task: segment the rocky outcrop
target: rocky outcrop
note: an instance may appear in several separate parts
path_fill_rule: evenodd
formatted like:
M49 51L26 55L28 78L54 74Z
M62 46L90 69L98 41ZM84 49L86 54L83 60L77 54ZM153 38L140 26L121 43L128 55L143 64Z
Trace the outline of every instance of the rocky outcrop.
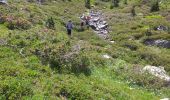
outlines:
M170 41L166 40L162 40L160 39L156 40L148 39L144 41L144 44L152 46L156 46L166 48L170 48Z
M98 12L94 12L92 11L88 14L90 15L84 16L84 14L81 18L82 21L83 19L86 23L87 18L86 20L86 17L90 18L88 20L88 22L89 26L101 37L105 39L109 38L108 37L108 25L106 21L105 22L103 15L102 17L102 13Z
M146 65L143 69L144 72L148 72L153 75L169 83L170 83L170 76L168 75L167 74L165 70L164 71L164 67L159 66L159 67L147 65L147 67Z
M7 0L0 0L0 5L2 5L7 4Z

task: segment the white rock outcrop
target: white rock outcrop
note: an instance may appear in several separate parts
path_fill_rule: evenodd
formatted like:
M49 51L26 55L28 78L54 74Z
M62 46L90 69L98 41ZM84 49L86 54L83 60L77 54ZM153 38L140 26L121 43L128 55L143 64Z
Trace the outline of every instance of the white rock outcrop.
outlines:
M165 70L164 71L164 67L159 66L159 67L147 65L147 67L146 65L143 69L143 71L146 71L155 76L166 81L166 82L170 82L170 76L168 75L167 74Z
M109 34L108 29L108 25L106 21L105 21L103 16L102 13L98 12L90 11L91 12L87 15L85 17L84 13L82 17L81 15L81 20L84 20L86 23L86 17L90 18L89 19L88 21L90 21L88 23L91 28L101 37L105 39L109 38L108 37L108 32Z

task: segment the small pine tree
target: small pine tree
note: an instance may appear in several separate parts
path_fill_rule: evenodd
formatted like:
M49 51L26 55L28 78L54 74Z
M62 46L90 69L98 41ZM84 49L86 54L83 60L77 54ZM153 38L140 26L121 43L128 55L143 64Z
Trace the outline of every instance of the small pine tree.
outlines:
M170 35L170 25L168 28L168 32Z
M111 3L110 9L113 9L113 7L118 7L119 5L119 0L112 0Z
M52 17L50 18L46 21L46 27L50 28L51 29L55 29L55 23Z
M91 3L90 5L91 0L85 0L85 7L89 9L91 8Z
M146 36L148 36L148 37L152 35L151 29L147 29L146 33L145 31Z
M127 0L124 0L124 4L127 5L127 3L128 5Z
M157 0L151 5L151 10L149 11L153 12L161 10L159 8L159 1Z
M131 14L133 17L136 16L135 6L133 6L131 10Z

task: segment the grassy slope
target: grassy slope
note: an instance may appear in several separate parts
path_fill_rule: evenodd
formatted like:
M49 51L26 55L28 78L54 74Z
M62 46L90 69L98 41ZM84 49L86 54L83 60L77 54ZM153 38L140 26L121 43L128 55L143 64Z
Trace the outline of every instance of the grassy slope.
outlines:
M37 100L44 99L61 99L65 96L72 99L103 99L114 100L112 99L121 100L127 100L127 98L133 100L149 100L147 99L155 100L164 97L170 96L168 93L168 88L162 89L159 91L154 91L145 89L145 88L134 85L131 85L123 79L118 77L113 70L116 66L125 66L133 64L145 65L149 63L155 65L170 65L169 61L170 55L170 50L154 47L147 47L140 43L145 36L140 37L138 40L132 41L129 40L130 36L138 35L143 34L142 32L147 25L148 25L147 21L155 21L158 19L151 18L152 20L148 19L148 17L140 17L132 18L125 15L130 10L126 10L131 6L121 5L127 7L123 8L121 7L111 10L109 8L108 3L103 3L106 7L106 9L102 9L109 15L116 14L109 22L110 28L112 30L111 35L113 39L118 43L112 44L97 37L91 30L87 30L83 32L78 32L74 29L74 37L70 42L74 45L78 41L82 40L86 43L85 48L90 46L99 48L99 51L95 49L94 51L92 50L88 51L90 57L94 58L99 57L103 54L107 53L116 58L108 61L103 59L101 59L104 64L91 63L91 75L86 77L83 73L78 76L74 74L59 74L55 71L51 69L48 65L43 65L38 57L29 52L36 48L40 49L44 49L48 45L58 45L66 41L70 41L67 36L65 33L65 29L63 23L65 23L68 19L72 19L75 25L79 25L79 20L78 18L82 13L86 11L83 1L81 0L74 2L64 2L60 0L54 2L47 5L39 5L32 3L19 2L15 2L11 0L10 7L12 8L10 12L2 6L0 7L4 9L3 13L8 13L12 15L26 19L28 19L31 14L35 20L33 26L28 30L8 30L5 23L0 25L0 38L8 38L11 44L16 45L20 45L24 41L25 46L24 51L27 55L26 57L22 57L19 53L21 48L14 48L7 46L0 46L0 88L0 99L5 99L6 96L10 99L33 99ZM56 23L56 31L50 30L48 32L43 32L46 19L52 16ZM137 45L138 47L137 51L132 51L122 46L125 42L126 43ZM159 57L160 59L150 59L146 57L146 59L141 59L140 56L141 54L150 55L154 57ZM35 33L39 33L42 39L35 39ZM51 42L53 38L60 42L58 43L53 43ZM66 15L63 11L67 8L68 12ZM137 12L141 12L144 11L138 8ZM21 8L26 8L29 10L21 10ZM159 13L153 13L156 17ZM137 27L137 29L133 31L133 27ZM11 38L7 35L11 32ZM31 37L31 40L25 38L27 37ZM170 72L169 67L165 68ZM101 10L100 4L100 1L98 6ZM95 62L100 63L100 59ZM166 22L163 18L162 23ZM150 51L143 52L148 49ZM140 24L143 26L139 28ZM148 14L147 16L153 16ZM156 63L159 60L161 62ZM126 24L123 23L126 21Z

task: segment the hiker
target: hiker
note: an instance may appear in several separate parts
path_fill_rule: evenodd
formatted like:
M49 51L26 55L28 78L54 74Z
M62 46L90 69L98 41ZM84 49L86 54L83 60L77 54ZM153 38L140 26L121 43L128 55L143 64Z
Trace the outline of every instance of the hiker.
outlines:
M72 33L73 25L71 20L69 20L66 26L67 30L67 34L71 37Z
M87 29L89 29L89 26L90 16L86 16L85 20L86 22Z
M84 20L81 20L80 27L82 32L84 30L84 26L85 24Z

